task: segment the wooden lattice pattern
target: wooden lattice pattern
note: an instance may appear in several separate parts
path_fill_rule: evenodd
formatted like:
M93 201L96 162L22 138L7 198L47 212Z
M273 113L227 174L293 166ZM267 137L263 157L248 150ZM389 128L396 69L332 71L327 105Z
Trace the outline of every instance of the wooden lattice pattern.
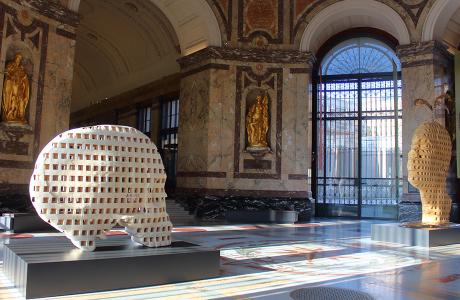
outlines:
M66 235L77 248L89 251L95 250L95 238L104 238L106 232L117 224L125 226L133 241L149 247L170 246L172 225L166 210L164 186L166 179L163 163L156 147L146 135L131 127L110 125L101 125L70 130L59 135L46 145L37 158L29 189L32 202L41 218Z
M434 121L424 123L417 128L413 136L411 148L408 159L408 179L411 184L419 189L422 203L422 223L429 225L440 225L449 223L449 219L452 202L446 191L446 180L451 158L452 144L449 134L445 127Z

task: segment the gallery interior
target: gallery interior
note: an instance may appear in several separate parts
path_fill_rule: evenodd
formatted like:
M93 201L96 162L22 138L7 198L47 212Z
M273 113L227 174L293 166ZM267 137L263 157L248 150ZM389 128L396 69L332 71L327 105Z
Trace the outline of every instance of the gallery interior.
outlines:
M0 299L405 299L460 299L460 19L460 0L0 0L0 283Z

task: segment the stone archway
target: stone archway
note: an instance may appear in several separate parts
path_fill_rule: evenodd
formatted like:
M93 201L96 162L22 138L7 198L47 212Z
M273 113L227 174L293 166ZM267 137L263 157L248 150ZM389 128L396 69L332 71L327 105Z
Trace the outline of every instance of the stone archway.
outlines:
M192 1L186 0L151 0L166 16L169 20L174 28L179 39L182 55L188 55L209 46L221 46L221 34L217 20L209 4L204 0L196 0Z
M430 41L434 40L441 41L443 40L443 35L445 32L449 22L454 14L460 9L460 1L454 0L437 0L432 7L429 12L425 22L423 26L422 35L422 42Z
M315 53L321 45L331 37L340 32L347 29L361 27L368 27L380 29L390 34L396 38L400 45L409 44L411 40L408 28L399 14L394 10L385 4L372 0L346 0L334 4L327 7L314 16L305 29L300 40L300 50Z
M151 0L162 12L168 18L175 30L179 40L182 55L188 55L209 46L221 46L221 34L216 17L208 3L204 0ZM80 0L67 0L66 6L73 11L79 11Z

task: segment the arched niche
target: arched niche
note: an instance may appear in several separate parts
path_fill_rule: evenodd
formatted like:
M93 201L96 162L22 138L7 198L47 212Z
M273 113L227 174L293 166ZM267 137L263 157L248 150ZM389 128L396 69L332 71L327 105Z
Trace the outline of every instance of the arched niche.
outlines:
M5 53L3 71L4 69L6 73L7 66L14 60L16 54L21 54L22 58L21 63L27 75L29 83L30 88L29 95L29 101L26 108L25 115L27 123L26 127L31 128L29 125L35 121L36 101L37 95L38 70L37 66L39 57L37 53L31 49L31 47L24 42L17 40L12 40L9 44L7 49ZM3 93L5 77L3 77L1 88ZM3 104L3 95L0 100L0 109Z

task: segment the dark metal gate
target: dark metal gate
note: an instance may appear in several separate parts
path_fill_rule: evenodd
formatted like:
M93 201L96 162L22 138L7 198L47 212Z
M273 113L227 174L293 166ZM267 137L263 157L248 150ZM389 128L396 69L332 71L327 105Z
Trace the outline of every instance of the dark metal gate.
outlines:
M332 75L322 77L321 83L316 85L316 107L314 117L316 131L314 163L315 172L313 185L317 214L324 216L348 216L353 217L396 218L398 213L397 208L398 199L402 192L402 184L400 180L401 168L401 157L399 153L401 146L401 120L402 116L401 83L397 71L391 73Z

